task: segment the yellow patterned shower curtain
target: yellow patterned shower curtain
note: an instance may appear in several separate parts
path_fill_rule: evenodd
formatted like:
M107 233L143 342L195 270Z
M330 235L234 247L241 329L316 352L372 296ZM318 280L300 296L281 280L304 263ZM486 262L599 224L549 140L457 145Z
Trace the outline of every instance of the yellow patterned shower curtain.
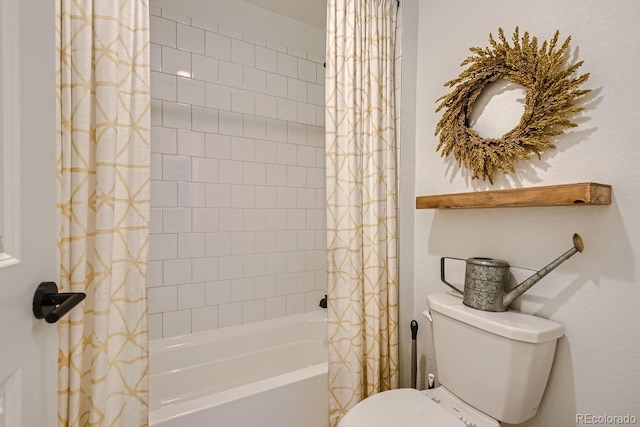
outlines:
M148 341L146 315L145 275L148 249L150 160L149 20L147 0L56 0L57 122L57 160L60 275L60 287L63 292L85 292L87 297L84 303L59 322L60 345L58 363L58 426L144 426L148 424Z
M330 415L331 425L335 426L349 409L366 397L398 386L398 286L397 263L397 167L394 76L397 0L328 0L326 75L326 100L328 275L329 370Z

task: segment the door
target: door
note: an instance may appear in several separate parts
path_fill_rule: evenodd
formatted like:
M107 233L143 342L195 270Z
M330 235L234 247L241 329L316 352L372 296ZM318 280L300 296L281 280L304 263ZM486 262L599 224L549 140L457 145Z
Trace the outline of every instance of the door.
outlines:
M57 352L57 326L35 319L32 313L32 298L37 285L44 281L57 281L56 218L55 129L54 2L50 0L0 0L0 154L0 300L0 427L56 426Z

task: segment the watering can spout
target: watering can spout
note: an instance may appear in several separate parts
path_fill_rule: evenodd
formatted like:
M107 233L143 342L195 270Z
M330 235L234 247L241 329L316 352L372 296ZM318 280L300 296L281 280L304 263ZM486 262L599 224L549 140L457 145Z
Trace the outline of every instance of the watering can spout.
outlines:
M578 252L582 252L584 248L582 238L577 233L573 235L573 247L549 264L511 290L507 292L510 277L509 264L505 261L482 257L473 257L466 260L464 292L445 279L445 259L461 259L448 257L441 257L441 281L453 289L463 294L463 303L468 306L480 310L498 312L506 311L511 303L563 262Z
M578 252L582 252L584 248L583 240L579 234L575 233L573 236L573 241L574 247L570 249L559 257L524 281L503 296L502 304L505 309L517 298L520 296L546 275L572 256Z

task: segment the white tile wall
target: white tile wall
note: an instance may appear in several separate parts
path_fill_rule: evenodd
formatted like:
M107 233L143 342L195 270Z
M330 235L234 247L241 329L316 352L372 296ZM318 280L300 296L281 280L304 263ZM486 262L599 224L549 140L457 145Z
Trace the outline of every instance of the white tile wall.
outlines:
M177 24L177 48L186 51L199 54L204 54L205 52L204 36L205 34L204 30L194 27L182 24Z
M241 65L229 62L223 61L219 61L219 80L220 84L233 87L240 88L244 88L243 68Z
M258 69L275 73L277 70L277 52L274 50L261 47L257 46L255 51L256 57L256 67Z
M191 156L195 158L205 157L205 134L201 132L193 132L186 130L178 130L177 134L178 154L183 155Z
M249 67L244 67L244 85L245 89L255 92L262 93L266 93L266 72L264 71Z
M175 76L166 75L159 72L151 71L151 84L154 89L154 96L158 99L166 100L171 101L176 101L176 80Z
M168 128L191 129L191 105L175 103L166 101L163 101L162 110L162 126Z
M152 164L150 253L147 279L150 337L159 338L268 319L316 309L326 289L326 220L324 192L324 71L321 58L167 10L155 9L151 17Z
M254 67L255 63L255 45L253 44L233 39L231 47L231 58L232 62L243 65Z
M191 56L189 52L183 51L162 45L162 60L161 62L162 72L173 75L191 77Z
M231 39L223 35L214 33L207 31L205 34L205 52L206 56L208 56L229 61L231 57Z
M285 76L297 78L297 57L281 52L277 52L277 73Z
M216 84L211 84L207 83L206 86L205 96L206 100L206 106L209 107L224 110L231 110L231 90L229 87L223 86ZM216 81L217 83L217 76Z
M190 78L178 77L177 80L177 98L178 102L200 106L205 106L205 82L196 80Z
M217 83L219 78L218 71L218 62L216 59L196 54L191 54L192 68L192 79L200 80L208 82Z
M176 22L156 16L150 16L150 39L152 43L160 44L164 46L176 47Z

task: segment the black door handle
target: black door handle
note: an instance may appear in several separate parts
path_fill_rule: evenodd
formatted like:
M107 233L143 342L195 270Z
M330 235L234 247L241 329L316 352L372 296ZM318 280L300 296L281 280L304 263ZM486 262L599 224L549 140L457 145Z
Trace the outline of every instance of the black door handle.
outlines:
M63 316L82 301L86 298L86 293L59 293L56 283L52 282L42 282L37 288L34 295L33 304L33 310L34 316L38 319L45 319L47 323L55 323Z

